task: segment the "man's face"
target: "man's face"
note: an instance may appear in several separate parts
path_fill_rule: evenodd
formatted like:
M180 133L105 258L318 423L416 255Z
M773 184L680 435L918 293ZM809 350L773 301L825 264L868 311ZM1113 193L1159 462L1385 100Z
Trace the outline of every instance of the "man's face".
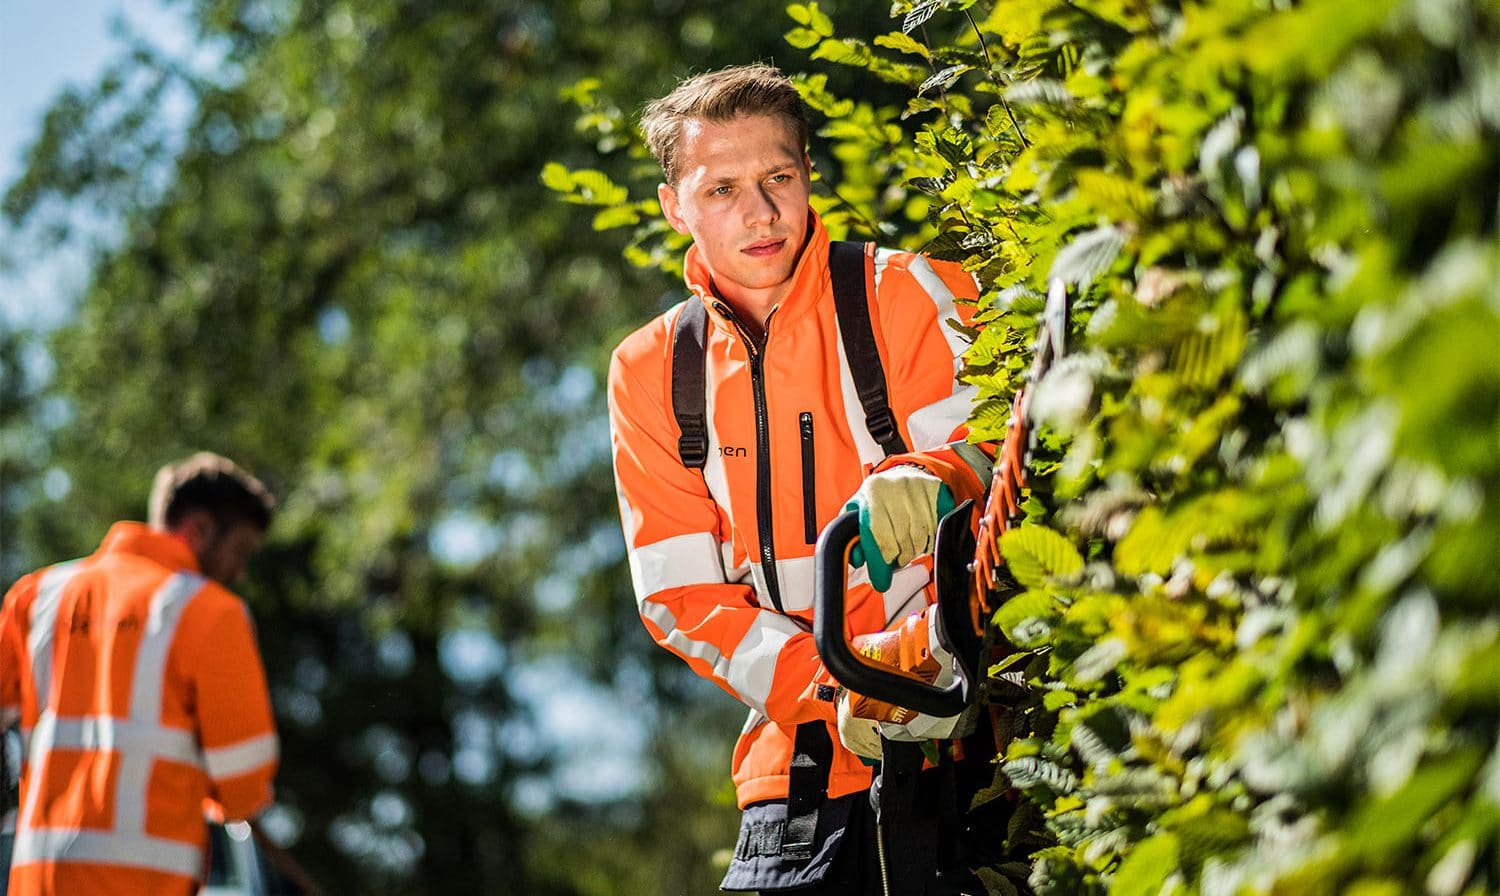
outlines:
M236 522L226 525L210 524L204 536L193 549L204 575L230 588L243 576L251 557L261 544L263 533L252 524L245 522Z
M721 295L740 307L763 315L784 297L808 230L809 159L787 123L771 115L753 115L720 122L693 120L684 123L678 145L679 177L676 185L661 184L658 194L667 220L677 231L693 237Z

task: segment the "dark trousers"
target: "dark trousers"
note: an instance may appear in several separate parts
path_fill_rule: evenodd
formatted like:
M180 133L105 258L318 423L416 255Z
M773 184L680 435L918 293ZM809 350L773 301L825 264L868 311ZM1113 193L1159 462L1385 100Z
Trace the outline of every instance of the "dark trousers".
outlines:
M861 794L852 803L843 841L826 874L821 881L799 889L777 891L794 893L800 896L884 896L874 811L865 795Z
M867 793L841 799L839 816L843 821L836 847L820 853L821 862L780 864L771 858L763 867L762 881L781 878L776 888L757 891L765 896L787 892L799 896L940 896L985 896L985 887L964 869L953 871L952 855L946 855L948 870L918 881L913 880L910 864L913 858L906 835L913 830L900 824L883 829L878 824ZM799 883L807 878L808 864L827 866L820 879L812 883ZM885 842L885 865L882 869L880 841L883 835ZM985 832L988 838L998 833L989 827ZM730 892L748 892L737 888Z

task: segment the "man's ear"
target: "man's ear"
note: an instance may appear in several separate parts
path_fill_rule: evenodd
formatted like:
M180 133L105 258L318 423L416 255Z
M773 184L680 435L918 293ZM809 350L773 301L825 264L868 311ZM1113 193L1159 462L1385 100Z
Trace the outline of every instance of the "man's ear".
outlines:
M658 187L658 198L664 215L669 224L680 234L689 235L689 230L685 220L682 216L676 190L673 186L662 182Z
M201 510L194 510L185 515L171 530L183 540L194 553L198 554L211 543L215 535L216 525L211 513Z

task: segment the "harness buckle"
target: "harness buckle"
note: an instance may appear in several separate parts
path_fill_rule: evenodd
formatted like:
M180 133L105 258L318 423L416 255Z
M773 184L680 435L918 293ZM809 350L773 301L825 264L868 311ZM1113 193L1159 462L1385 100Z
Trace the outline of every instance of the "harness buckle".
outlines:
M687 467L701 469L705 465L707 457L708 441L704 434L683 434L678 441L678 451L682 463Z
M866 415L866 427L873 438L884 447L898 435L897 423L893 413L887 404L872 413Z

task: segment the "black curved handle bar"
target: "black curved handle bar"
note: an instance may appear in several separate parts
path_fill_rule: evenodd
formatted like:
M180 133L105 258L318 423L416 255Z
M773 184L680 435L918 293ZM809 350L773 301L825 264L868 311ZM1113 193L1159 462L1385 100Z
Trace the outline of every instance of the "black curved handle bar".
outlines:
M859 538L858 511L848 511L833 520L820 534L815 550L814 635L817 650L825 666L843 686L862 695L934 716L945 717L961 713L969 702L979 654L978 638L967 619L967 560L973 556L973 537L969 524L973 502L966 501L940 521L934 563L937 574L940 637L960 661L961 671L946 688L930 684L913 675L860 656L848 641L845 624L848 557Z

